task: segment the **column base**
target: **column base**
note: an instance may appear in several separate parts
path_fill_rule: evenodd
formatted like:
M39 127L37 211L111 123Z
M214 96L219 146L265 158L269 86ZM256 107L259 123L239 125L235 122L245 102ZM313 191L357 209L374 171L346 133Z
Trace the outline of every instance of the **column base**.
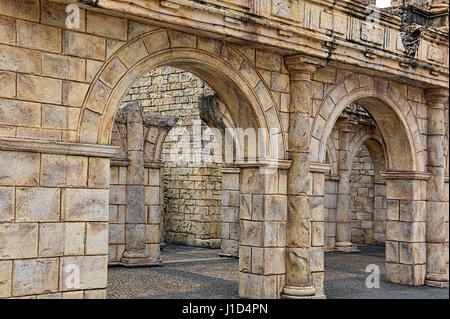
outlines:
M160 266L161 264L161 260L148 256L150 255L146 252L134 251L125 251L122 258L121 259L119 264L122 266L127 267L139 267Z
M360 251L356 248L358 247L354 245L350 242L337 242L335 245L335 249L336 251L345 252L355 252Z
M325 296L323 295L320 296L316 294L315 288L311 286L307 287L306 287L285 286L282 293L281 294L281 299L325 299Z
M449 288L449 275L447 274L439 274L427 273L426 278L424 283L425 285L440 288Z

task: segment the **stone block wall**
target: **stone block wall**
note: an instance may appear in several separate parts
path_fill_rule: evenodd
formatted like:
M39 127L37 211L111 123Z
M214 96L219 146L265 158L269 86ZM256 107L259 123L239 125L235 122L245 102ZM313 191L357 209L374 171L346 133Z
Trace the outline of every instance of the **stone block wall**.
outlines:
M165 204L164 213L164 237L167 242L212 247L220 247L222 204L222 185L220 169L221 165L220 148L215 142L205 123L200 118L200 112L198 106L198 97L214 94L206 83L193 74L176 68L164 66L153 70L142 77L130 90L123 100L124 104L133 101L138 101L142 105L144 112L157 115L175 116L179 119L176 126L169 133L164 143L161 160L165 163L163 170L164 184L164 200ZM214 154L219 155L211 162L202 161L203 145L213 142ZM170 151L175 148L192 149L189 161L185 161L177 154ZM186 131L190 133L191 139L187 136Z
M54 299L73 298L105 298L107 280L106 275L108 244L108 212L109 158L9 151L0 150L0 245L0 298ZM76 283L76 273L80 273L78 286Z
M366 146L362 145L360 149L355 156L352 165L352 173L350 178L351 184L351 222L352 242L359 244L381 244L385 242L386 224L386 210L387 208L385 183L375 181L374 163Z

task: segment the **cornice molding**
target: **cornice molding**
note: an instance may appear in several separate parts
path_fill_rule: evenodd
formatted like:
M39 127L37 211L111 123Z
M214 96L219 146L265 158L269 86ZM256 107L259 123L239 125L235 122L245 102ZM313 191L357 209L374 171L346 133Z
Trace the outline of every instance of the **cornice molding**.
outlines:
M66 142L38 140L15 138L0 137L0 150L9 151L31 152L47 154L72 155L112 158L116 155L118 148L119 147L94 144L87 144Z

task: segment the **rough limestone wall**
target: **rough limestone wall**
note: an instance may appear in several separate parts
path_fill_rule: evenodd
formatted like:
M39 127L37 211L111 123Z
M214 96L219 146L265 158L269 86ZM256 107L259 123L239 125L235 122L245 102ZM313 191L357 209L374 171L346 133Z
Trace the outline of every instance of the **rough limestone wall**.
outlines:
M352 165L352 173L350 178L351 184L351 220L352 242L358 244L383 244L385 240L386 226L386 188L384 183L375 180L374 163L366 146L362 145L360 149L355 156Z
M185 149L191 148L191 158L200 158L204 143L197 143L202 138L200 130L205 133L208 128L205 123L200 120L199 111L197 103L200 96L214 93L207 84L191 73L171 67L164 66L153 70L141 78L130 90L123 100L124 104L131 101L139 101L146 112L151 114L175 116L179 118L178 124L168 133L163 147L162 158L165 164L163 171L165 204L164 215L165 233L164 237L166 242L210 247L220 247L221 212L222 188L219 163L192 162L181 161L177 155L173 156L170 152L171 148L181 146ZM186 139L187 134L183 133L182 127L191 133L192 140ZM209 141L213 141L213 137L209 136ZM218 148L218 144L214 144L214 149Z

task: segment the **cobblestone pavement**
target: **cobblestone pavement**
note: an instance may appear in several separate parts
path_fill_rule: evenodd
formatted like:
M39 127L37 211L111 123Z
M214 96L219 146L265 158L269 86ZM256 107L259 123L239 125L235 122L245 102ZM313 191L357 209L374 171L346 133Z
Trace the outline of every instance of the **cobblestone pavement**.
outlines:
M175 299L233 299L238 298L238 260L234 258L227 258L217 257L220 250L172 245L167 245L162 252L163 266L159 267L133 268L113 267L109 268L108 293L108 298ZM449 299L449 290L429 287L411 287L389 283L385 280L384 247L360 246L358 253L348 253L330 252L325 254L325 292L328 299L350 299L365 298L369 299L420 298ZM368 264L375 264L380 267L381 277L379 289L368 289L365 284L367 275L365 269Z

